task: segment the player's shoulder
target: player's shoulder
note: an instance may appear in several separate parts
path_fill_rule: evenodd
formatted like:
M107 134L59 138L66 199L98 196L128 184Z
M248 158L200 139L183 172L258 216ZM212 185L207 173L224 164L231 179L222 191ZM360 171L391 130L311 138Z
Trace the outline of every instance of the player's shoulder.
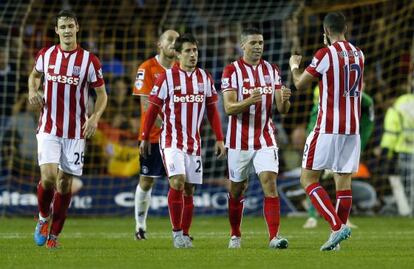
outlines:
M155 57L152 57L148 59L143 62L142 62L138 68L141 69L149 69L153 67L158 66L159 64Z
M322 57L330 51L330 47L329 49L330 45L329 47L324 47L320 48L315 52L314 56L320 58L318 57Z
M47 51L52 50L52 51L56 49L58 47L55 45L50 46L44 47L39 50L37 54L37 58L38 57L45 54Z
M236 71L236 67L235 65L237 61L234 61L228 64L224 67L223 72L232 73Z

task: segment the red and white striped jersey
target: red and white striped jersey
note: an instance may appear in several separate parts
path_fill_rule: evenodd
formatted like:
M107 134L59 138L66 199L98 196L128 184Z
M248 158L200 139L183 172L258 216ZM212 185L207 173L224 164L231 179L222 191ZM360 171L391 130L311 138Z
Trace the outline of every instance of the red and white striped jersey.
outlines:
M333 134L359 134L359 122L361 111L361 98L364 64L364 56L361 50L350 43L346 41L338 41L327 47L321 49L317 51L311 63L305 70L312 75L319 78L319 108L317 120L314 130L315 132Z
M82 131L82 127L88 116L88 93L89 87L94 88L102 86L104 83L100 61L96 56L78 46L75 50L69 51L63 51L59 44L48 48L44 48L38 53L35 63L35 69L39 72L44 74L44 80L43 84L45 104L40 115L38 129L38 133L48 133L60 137L74 139L83 139Z
M224 68L221 84L222 92L233 90L237 92L237 100L241 101L249 97L254 89L259 88L262 94L262 101L253 105L245 112L235 115L230 115L229 120L226 138L226 148L245 150L256 150L269 147L276 147L275 132L276 130L272 120L273 106L275 98L275 90L280 90L282 85L280 71L278 67L264 60L260 60L260 63L255 67L248 64L242 59L240 59L228 65Z
M201 155L200 127L203 120L204 112L206 106L218 102L218 96L211 77L204 69L197 68L191 73L185 71L181 69L176 65L159 76L150 94L149 102L161 107L163 122L162 130L160 138L160 145L162 149L169 148L176 148L192 155Z

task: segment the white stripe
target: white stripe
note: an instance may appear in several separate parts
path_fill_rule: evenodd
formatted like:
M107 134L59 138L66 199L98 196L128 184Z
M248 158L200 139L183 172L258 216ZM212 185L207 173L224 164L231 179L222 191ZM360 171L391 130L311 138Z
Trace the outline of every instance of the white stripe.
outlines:
M350 114L351 110L351 98L349 95L345 97L346 104L345 117L345 134L350 134L350 130L351 116ZM353 85L350 85L350 75L351 77L349 62L349 57L347 54L348 53L346 48L345 47L343 42L338 42L342 50L342 51L346 53L347 56L343 57L345 66L347 66L348 72L348 78L347 76L348 82L347 80L348 89L343 89L349 93L350 87ZM340 93L340 98L344 98L343 93ZM345 115L340 115L341 118Z
M57 123L57 106L58 98L57 94L58 86L58 82L53 82L52 85L52 93L51 112L52 124L52 128L50 133L53 135L56 135L57 127L56 129ZM58 50L55 66L54 73L59 75L60 71L61 64L62 58L62 54L60 50Z
M162 131L160 135L160 141L159 141L161 150L162 149L165 148L166 144L166 132L167 120L169 120L166 116L166 107L170 105L170 103L165 103L165 99L166 99L169 94L168 92L167 81L168 80L164 80L160 87L158 94L158 98L164 100L164 103L161 109L162 114L164 115L163 120L162 127Z
M332 214L326 207L322 200L316 192L315 191L312 195L315 197L319 204L328 216L330 217L333 224L334 225L336 225L337 224L335 218Z
M251 105L249 108L249 116L248 135L248 147L249 149L253 148L254 144L254 133L255 119L256 105ZM250 85L250 87L254 88L255 86L255 78L253 74L254 70L251 67L244 65L245 69L246 69ZM262 105L263 103L263 98L265 98L265 95L262 95ZM259 69L259 66L255 67Z
M235 145L237 150L241 148L241 143L242 123L242 113L238 113L240 114L234 115L234 117L237 117L236 126L232 126L233 128L229 131L231 132L235 132L236 134L236 141ZM234 64L237 73L238 83L238 101L242 101L243 99L242 89L243 85L243 77L238 63L237 60Z
M328 85L327 78L328 74L329 73L325 72L322 77L322 89L318 89L320 90L320 95L319 99L321 103L321 107L322 111L318 111L318 116L321 112L322 113L322 117L320 125L320 133L324 133L326 132L327 112L328 92ZM322 95L322 99L321 97Z
M337 199L336 202L335 208L335 212L338 213L339 207L339 206L341 199Z
M203 82L204 86L204 102L200 104L196 102L198 108L199 105L201 105L200 114L198 114L198 110L194 112L193 117L197 119L197 131L198 133L204 116L204 113L206 106L207 99L206 101L207 96L212 96L212 83L208 78L207 74L203 69L199 69L202 75ZM200 141L198 141L197 148L201 147ZM197 87L194 92L199 92L198 89L198 84ZM195 105L193 109L195 109ZM194 137L195 139L195 134Z
M64 93L64 103L63 124L63 130L62 137L66 138L68 137L69 119L70 121L69 115L75 111L70 111L70 103L71 85L69 84L65 84ZM74 63L77 56L78 52L76 52L71 55L68 62L68 68L66 74L69 77L71 77L73 72Z
M262 97L261 119L261 129L259 139L260 143L262 147L266 147L266 142L264 138L264 132L268 132L268 126L266 126L266 122L267 118L266 111L267 100L265 94L263 94ZM260 85L262 86L266 86L266 83L264 79L263 70L263 66L259 64L259 70L258 70ZM266 64L266 67L271 77L272 87L273 91L275 90L272 72L273 68L272 67L270 71L269 68ZM272 99L270 100L273 100L273 95L272 93ZM272 131L269 133L271 134L274 132Z
M339 65L337 52L334 46L329 46L329 51L330 49L331 53L333 64L332 70L334 75L333 79L334 85L334 91L333 96L334 100L333 113L333 133L338 133L339 129L339 102L340 92L339 94L340 87L339 82L340 84L340 80Z
M176 147L177 143L177 135L175 123L175 118L174 107L173 94L171 94L170 95L171 91L173 93L174 91L174 86L172 73L171 69L170 69L166 71L167 84L168 86L166 90L170 91L170 93L169 92L170 98L170 103L165 105L169 105L170 111L170 115L168 119L165 119L169 121L170 121L172 133L171 131L171 147ZM166 132L166 129L162 131Z
M187 124L187 103L183 102L184 103L180 103L181 109L181 115L176 115L177 118L181 116L181 125L182 129L181 134L176 133L178 137L180 135L182 136L183 150L185 152L187 152L188 148L187 146L188 142L187 130L186 129L188 125ZM183 95L187 94L187 90L186 79L187 75L185 72L179 71L179 76L181 88L181 94Z
M271 65L271 64L266 61L264 61L271 79L272 89L272 95L270 103L270 108L271 114L274 110L273 105L275 98L276 85L279 85L279 80L281 80L280 75L277 71L278 70ZM262 132L267 131L271 137L272 143L275 147L277 144L274 131L272 125L271 125L273 121L272 116L272 114L268 115L266 115L266 106L264 112L262 109ZM267 147L266 143L265 141L261 142L262 147ZM266 119L268 122L266 127L265 125ZM264 80L264 75L263 78L264 85L266 84Z

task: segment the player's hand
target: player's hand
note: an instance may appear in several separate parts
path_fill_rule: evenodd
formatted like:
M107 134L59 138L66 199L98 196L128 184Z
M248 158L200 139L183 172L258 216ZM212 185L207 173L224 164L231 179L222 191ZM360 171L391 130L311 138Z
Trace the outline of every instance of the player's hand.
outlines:
M222 141L216 141L215 146L215 153L217 157L217 159L221 159L225 157L226 155L226 151L224 146L224 142Z
M254 104L261 101L262 100L262 96L260 90L258 89L254 89L251 95L250 94L251 104Z
M30 89L28 97L29 103L31 105L33 105L40 108L43 107L44 103L43 95L42 92L35 90L36 91L32 91Z
M142 140L139 147L140 154L142 157L146 159L150 154L151 156L151 143L147 140Z
M302 56L300 55L292 55L289 60L289 65L292 71L293 68L299 68L301 62Z
M91 138L95 133L98 126L98 120L95 116L91 115L93 116L89 117L82 127L83 132L83 136L88 139L89 138Z
M282 96L281 94L282 100L283 103L287 101L289 101L290 98L292 93L291 94L291 89L288 88L283 85L282 84L281 90Z

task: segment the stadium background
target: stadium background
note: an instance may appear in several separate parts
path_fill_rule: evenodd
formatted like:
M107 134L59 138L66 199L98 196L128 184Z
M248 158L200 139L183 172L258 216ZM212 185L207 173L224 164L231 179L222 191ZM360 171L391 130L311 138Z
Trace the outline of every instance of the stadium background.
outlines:
M348 39L364 51L366 59L365 78L365 90L375 101L375 130L361 159L369 169L371 175L366 180L376 189L377 199L375 206L368 211L360 209L359 213L394 213L387 206L391 192L379 153L379 145L385 113L397 96L413 90L414 40L414 2L408 0L392 1L371 0L351 1L238 1L217 0L183 1L134 0L84 1L30 1L16 0L12 1L0 1L0 160L0 216L36 214L35 186L39 179L34 132L37 112L26 107L27 79L37 52L40 48L54 44L57 40L54 30L54 17L61 8L70 8L78 14L80 28L78 39L81 46L95 53L103 63L104 75L109 95L109 103L97 136L87 144L82 190L73 198L70 214L85 215L133 215L133 195L137 181L137 133L139 121L139 99L130 96L137 67L141 62L155 54L157 37L164 29L172 28L182 32L192 32L199 40L199 64L212 73L219 89L222 68L239 56L238 37L243 26L254 26L263 31L265 42L264 58L280 66L285 84L294 90L291 112L283 118L275 114L278 130L278 141L280 148L281 174L299 166L304 142L304 131L312 106L312 88L305 92L296 92L293 87L287 62L292 52L302 54L307 65L316 50L322 46L322 17L329 11L342 11L348 19ZM225 161L215 161L212 147L215 143L207 123L203 129L204 177L206 183L196 191L196 214L226 214ZM286 214L302 210L301 200L305 197L295 177L285 176L278 183L283 196L282 211ZM160 179L155 186L150 214L166 215L167 182ZM260 215L262 194L256 180L251 180L245 214ZM227 120L222 113L225 127Z

